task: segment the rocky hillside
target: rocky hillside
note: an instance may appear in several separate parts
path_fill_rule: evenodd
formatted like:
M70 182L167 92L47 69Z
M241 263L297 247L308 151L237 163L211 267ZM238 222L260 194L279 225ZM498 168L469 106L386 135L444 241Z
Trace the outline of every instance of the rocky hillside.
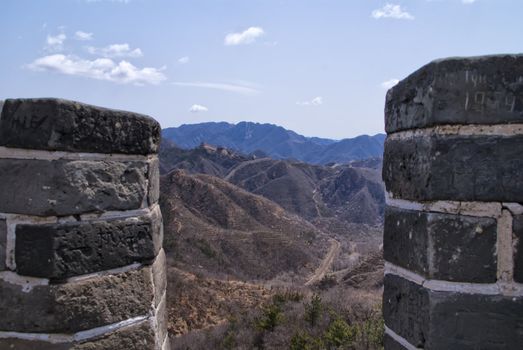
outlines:
M192 124L163 130L163 138L173 142L183 149L192 149L203 143L229 148L245 154L250 154L257 151L262 151L272 158L277 159L294 159L313 164L326 164L331 162L346 163L350 161L382 156L385 134L378 134L374 136L361 135L355 138L345 139L339 141L335 140L303 136L277 125L242 122L235 124L209 122L211 123Z

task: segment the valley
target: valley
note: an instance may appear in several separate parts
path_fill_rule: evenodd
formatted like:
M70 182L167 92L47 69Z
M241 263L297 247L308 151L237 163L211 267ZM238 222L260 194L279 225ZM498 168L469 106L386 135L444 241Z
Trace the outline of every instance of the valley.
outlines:
M175 349L192 349L221 348L240 349L261 348L289 348L298 335L316 337L321 342L326 342L327 325L332 323L332 316L354 321L346 325L351 337L347 338L348 342L367 344L369 349L379 348L379 339L369 340L372 336L370 328L380 327L381 318L379 310L383 270L381 253L384 193L381 177L381 159L374 158L322 165L293 160L269 158L262 150L245 154L223 147L203 143L192 149L183 149L164 139L160 153L161 167L161 204L164 217L165 237L164 246L168 257L169 301L169 331L174 337ZM306 326L306 309L316 298L321 299L324 324L318 327ZM268 313L276 312L281 320L266 330L258 324ZM346 300L340 295L351 295L350 303ZM229 338L230 344L222 343Z

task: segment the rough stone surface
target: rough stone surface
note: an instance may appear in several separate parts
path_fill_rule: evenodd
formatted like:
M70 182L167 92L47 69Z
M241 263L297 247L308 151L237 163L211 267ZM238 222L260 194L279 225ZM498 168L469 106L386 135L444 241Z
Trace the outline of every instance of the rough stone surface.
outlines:
M384 259L396 265L418 273L429 279L476 283L495 283L497 276L496 249L497 233L497 223L495 219L435 213L430 213L387 207L385 215L384 244Z
M153 281L155 289L155 307L157 307L161 301L166 291L167 283L167 278L166 274L167 270L165 253L163 249L161 249L152 267L153 277Z
M5 270L6 266L6 250L7 230L6 221L1 219L0 220L0 271Z
M519 215L514 218L513 229L515 241L514 252L514 280L519 283L523 283L523 215Z
M405 350L407 349L390 336L387 334L385 334L384 337L384 349L391 350Z
M153 261L161 246L161 217L157 214L122 220L114 220L94 222L79 222L59 224L29 225L17 225L16 232L15 256L17 272L21 275L54 279L64 279L68 277L112 269L132 264L136 262L145 263Z
M150 206L158 202L160 195L160 180L159 159L155 158L149 162L149 178L148 197L148 201Z
M426 345L426 349L471 349L520 349L523 342L523 324L522 320L523 310L523 298L463 294L444 292L430 292L430 331Z
M164 298L159 305L156 314L157 327L157 331L156 332L161 346L161 344L167 335L167 302L166 298Z
M456 58L434 61L415 72L388 91L386 102L386 131L389 133L407 129L426 127L444 124L478 124L521 123L523 116L523 55L502 55L466 58Z
M493 136L476 136L435 135L428 137L416 137L400 140L387 138L385 145L383 175L387 190L396 198L420 201L443 200L466 201L494 201L523 202L523 156L523 135L509 137Z
M100 212L106 210L122 210L137 209L141 207L147 195L147 163L140 161L121 162L111 161L76 161L58 160L54 161L34 160L0 159L0 173L2 177L0 188L3 198L0 202L0 212L43 216L56 215L60 216L78 214L88 212Z
M148 315L153 301L153 289L151 275L151 267L114 275L109 275L63 284L57 284L46 286L36 286L30 291L23 291L21 286L16 285L0 280L0 314L10 316L0 318L0 329L6 331L13 331L35 333L73 333L123 321L135 317Z
M150 321L146 321L139 324L119 330L99 339L85 342L74 346L71 350L156 350L155 343L155 333Z
M391 275L386 275L384 279L383 310L384 319L387 326L397 334L401 336L414 346L423 347L427 338L429 323L429 300L428 292L421 286L397 276Z
M147 116L125 111L112 110L66 100L45 98L47 99L6 99L0 120L0 146L31 149L105 153L144 154L157 153L160 142L160 125L153 119Z
M48 342L40 341L36 341L24 340L12 338L0 338L0 349L4 350L67 350L71 349L72 344L70 343L53 344Z

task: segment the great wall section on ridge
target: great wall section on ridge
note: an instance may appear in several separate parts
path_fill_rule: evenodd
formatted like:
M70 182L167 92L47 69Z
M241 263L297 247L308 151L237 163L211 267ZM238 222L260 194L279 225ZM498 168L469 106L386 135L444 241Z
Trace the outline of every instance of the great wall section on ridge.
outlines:
M160 125L151 118L133 113L115 111L57 99L5 100L0 121L0 309L0 349L75 349L79 350L124 349L165 350L170 348L166 328L166 292L165 255L162 248L163 232L161 213L159 207L159 165L157 155L160 139Z
M440 60L421 68L388 92L385 110L388 137L385 144L383 176L389 196L385 217L384 245L385 273L383 307L386 328L385 349L519 349L523 342L523 197L523 56L504 55Z
M88 350L117 349L169 350L170 346L166 328L166 284L162 221L159 206L159 163L160 125L151 118L128 112L116 111L58 99L17 99L5 101L0 120L0 330L0 349ZM385 110L387 136L382 173L388 193L384 238L385 273L383 307L385 322L385 349L518 349L523 341L523 235L523 54L437 60L418 70L388 92Z

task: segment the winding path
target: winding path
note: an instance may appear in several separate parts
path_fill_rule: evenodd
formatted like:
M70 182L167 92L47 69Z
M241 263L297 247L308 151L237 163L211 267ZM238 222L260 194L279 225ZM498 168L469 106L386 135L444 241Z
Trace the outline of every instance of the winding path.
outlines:
M331 242L331 246L328 252L322 261L320 265L316 270L313 275L309 278L305 284L305 286L309 286L318 281L320 281L331 267L334 261L340 250L341 246L340 242L332 238L328 240Z

